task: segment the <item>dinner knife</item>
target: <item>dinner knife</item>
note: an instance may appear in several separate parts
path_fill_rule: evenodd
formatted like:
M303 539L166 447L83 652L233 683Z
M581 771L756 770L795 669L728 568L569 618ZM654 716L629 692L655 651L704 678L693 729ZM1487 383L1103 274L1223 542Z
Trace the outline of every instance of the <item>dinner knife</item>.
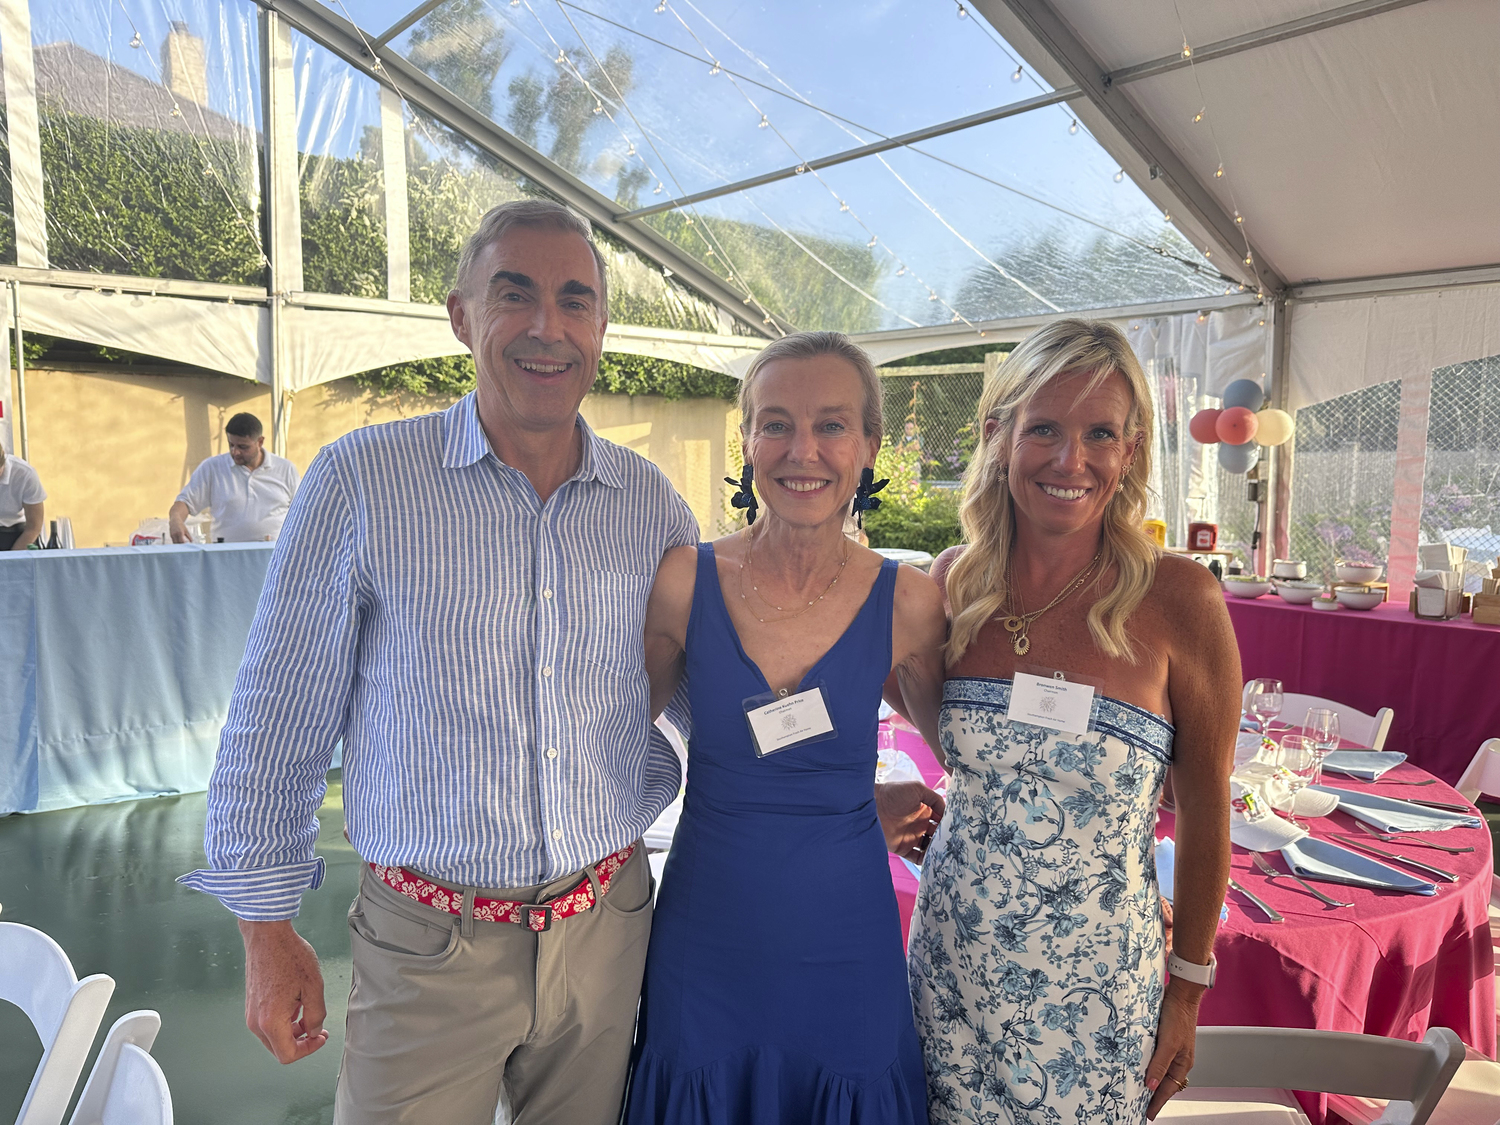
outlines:
M1228 886L1246 898L1254 905L1264 912L1268 920L1274 923L1281 923L1285 921L1282 915L1266 903L1233 880L1229 878Z
M1458 875L1440 868L1435 867L1405 856L1389 852L1348 837L1342 837L1345 844L1380 856L1388 860L1405 864L1437 876L1452 884L1460 880Z

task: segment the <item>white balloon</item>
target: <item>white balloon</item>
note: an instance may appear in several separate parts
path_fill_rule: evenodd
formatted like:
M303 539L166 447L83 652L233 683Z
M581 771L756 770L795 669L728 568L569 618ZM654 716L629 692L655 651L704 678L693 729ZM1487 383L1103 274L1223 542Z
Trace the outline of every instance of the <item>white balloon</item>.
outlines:
M1278 446L1289 440L1295 432L1295 422L1288 412L1273 407L1257 412L1258 425L1256 441L1267 446Z

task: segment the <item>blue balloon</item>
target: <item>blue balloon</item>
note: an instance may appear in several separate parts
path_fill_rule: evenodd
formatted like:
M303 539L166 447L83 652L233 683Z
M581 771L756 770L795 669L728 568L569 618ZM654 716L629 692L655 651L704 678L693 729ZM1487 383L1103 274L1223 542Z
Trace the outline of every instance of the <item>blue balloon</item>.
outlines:
M1241 445L1220 444L1218 454L1219 465L1227 472L1237 474L1245 473L1259 461L1261 447L1257 443L1251 441Z
M1223 408L1243 407L1257 413L1263 406L1265 395L1262 384L1250 379L1239 379L1229 384L1226 388L1222 400Z

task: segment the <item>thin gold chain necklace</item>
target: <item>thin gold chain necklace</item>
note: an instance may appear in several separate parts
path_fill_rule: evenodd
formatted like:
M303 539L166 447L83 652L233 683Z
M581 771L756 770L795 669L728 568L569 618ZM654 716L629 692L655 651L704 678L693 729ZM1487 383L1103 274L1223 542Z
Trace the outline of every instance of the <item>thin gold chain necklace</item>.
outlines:
M740 570L740 597L742 601L748 600L745 592L746 574L750 575L751 589L762 603L780 613L787 612L781 607L769 602L760 592L753 579L753 557L754 537L751 533L747 553L747 560ZM773 623L791 620L807 612L826 597L837 583L849 559L849 545L846 537L844 551L839 566L825 590L815 599L809 601L807 605L784 617L778 618ZM759 623L766 623L766 619L749 610Z
M1039 618L1062 601L1085 581L1102 555L1102 547L1085 567L1043 608L1028 614L1021 605L1019 592L1012 578L1008 585L1018 607L1023 608L1023 613L1004 617L1002 624L1012 636L1013 650L1016 656L1024 656L1030 649L1029 628Z

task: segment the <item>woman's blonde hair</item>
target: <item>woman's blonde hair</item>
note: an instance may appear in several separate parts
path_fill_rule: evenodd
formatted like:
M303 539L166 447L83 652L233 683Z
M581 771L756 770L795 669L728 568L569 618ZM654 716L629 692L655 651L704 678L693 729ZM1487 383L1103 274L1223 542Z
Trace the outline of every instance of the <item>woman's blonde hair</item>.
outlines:
M1123 438L1137 443L1136 453L1122 482L1123 488L1110 499L1103 520L1099 578L1115 569L1117 582L1089 610L1087 622L1095 644L1105 655L1134 662L1134 647L1125 629L1129 618L1151 588L1160 551L1142 527L1148 489L1154 418L1149 390L1142 369L1122 332L1108 323L1069 319L1051 323L1034 333L1012 351L982 394L977 417L979 443L965 476L961 521L968 546L947 574L946 589L953 617L947 649L948 664L956 663L989 620L1006 607L1016 519L1008 481L1008 461L1017 418L1030 399L1055 378L1083 374L1089 378L1082 394L1090 393L1116 371L1125 378L1132 400ZM986 441L983 430L987 421L999 423Z
M790 359L808 359L826 355L842 359L851 365L859 377L864 396L861 418L865 436L880 439L883 428L883 403L880 379L868 354L845 334L835 331L806 331L788 335L770 343L753 359L742 381L738 398L742 434L748 433L751 426L754 406L753 385L761 371L771 362Z

